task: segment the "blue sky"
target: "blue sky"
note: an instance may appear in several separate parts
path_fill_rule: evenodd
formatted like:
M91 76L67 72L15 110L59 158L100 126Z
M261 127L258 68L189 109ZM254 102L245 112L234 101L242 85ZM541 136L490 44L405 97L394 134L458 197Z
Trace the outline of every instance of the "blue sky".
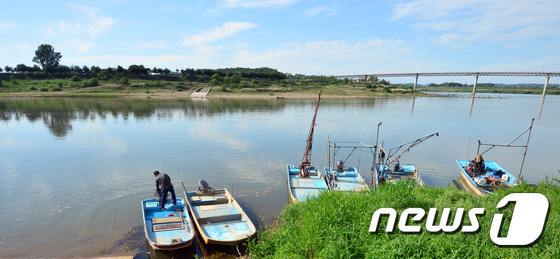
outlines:
M560 2L556 0L471 0L459 1L439 0L383 1L348 0L342 1L316 0L193 0L186 1L100 0L96 1L6 1L0 10L0 66L31 65L34 52L41 43L50 44L63 55L61 64L69 65L111 67L139 64L172 69L192 68L271 67L283 72L313 75L327 75L381 73L478 71L560 72ZM544 83L544 78L531 78L524 80L517 78L480 78L479 82L491 81ZM471 78L448 79L440 80L473 83ZM560 79L551 77L551 83L560 83Z

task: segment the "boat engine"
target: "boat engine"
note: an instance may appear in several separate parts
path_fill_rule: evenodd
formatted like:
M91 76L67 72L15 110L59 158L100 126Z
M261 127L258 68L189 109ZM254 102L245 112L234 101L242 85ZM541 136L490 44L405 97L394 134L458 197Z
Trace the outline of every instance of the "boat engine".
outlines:
M336 162L337 171L340 173L344 171L344 162L341 160L340 160Z
M199 188L197 189L202 192L206 192L212 189L209 185L205 180L201 180L198 182Z

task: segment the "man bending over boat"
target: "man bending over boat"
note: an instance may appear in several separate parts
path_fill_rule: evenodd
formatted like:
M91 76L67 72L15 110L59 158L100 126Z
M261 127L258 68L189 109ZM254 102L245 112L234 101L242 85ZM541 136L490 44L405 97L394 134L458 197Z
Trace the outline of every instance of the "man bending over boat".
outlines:
M171 183L170 177L166 174L165 173L161 173L157 170L153 173L156 178L156 191L157 195L161 198L160 205L160 209L163 210L165 209L165 205L167 201L167 196L170 191L171 195L172 193L173 205L176 205L176 197L173 186Z

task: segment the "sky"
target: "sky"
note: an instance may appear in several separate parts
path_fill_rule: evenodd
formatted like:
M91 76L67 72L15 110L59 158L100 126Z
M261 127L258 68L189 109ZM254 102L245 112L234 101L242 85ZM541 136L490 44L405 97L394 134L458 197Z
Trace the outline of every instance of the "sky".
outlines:
M0 10L0 67L24 64L31 66L35 50L42 44L49 44L62 54L61 64L67 65L111 67L141 64L147 67L168 68L172 70L187 68L270 67L285 73L312 75L331 75L420 72L560 72L560 2L556 0L463 0L459 1L441 0L346 0L342 1L320 0L187 0L177 1L123 0L67 1L50 0L46 1L4 1ZM533 83L544 84L545 78L481 77L478 82ZM420 84L439 81L473 83L474 77L418 79ZM412 78L400 79L389 77L390 81L414 82ZM560 78L552 77L550 83L560 84Z

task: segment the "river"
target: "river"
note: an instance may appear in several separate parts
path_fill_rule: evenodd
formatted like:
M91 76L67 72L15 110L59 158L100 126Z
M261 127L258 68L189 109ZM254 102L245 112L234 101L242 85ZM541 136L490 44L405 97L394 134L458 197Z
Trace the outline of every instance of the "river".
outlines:
M145 254L142 229L141 200L154 197L154 169L169 174L178 194L182 198L182 182L190 190L195 189L199 180L204 179L214 188L228 188L257 225L270 223L287 202L285 164L299 164L302 159L316 100L308 99L193 99L175 100L96 98L1 98L0 103L0 203L3 207L0 219L0 257L42 257L97 256L108 254ZM463 96L356 99L325 99L321 101L315 130L312 163L321 166L326 163L325 147L327 141L358 141L375 146L379 121L379 143L387 147L396 146L439 131L439 137L432 138L413 148L400 159L401 163L413 163L418 167L425 182L431 186L447 186L460 176L455 159L471 158L476 154L477 140L487 143L507 144L528 128L533 117L535 121L522 174L529 183L535 183L546 177L558 177L560 146L560 96L547 96L543 104L540 95L483 95L473 101ZM524 148L496 148L485 154L485 159L495 161L515 175L519 174ZM355 152L347 164L356 165L369 183L372 154ZM516 143L524 145L527 139L525 134Z

